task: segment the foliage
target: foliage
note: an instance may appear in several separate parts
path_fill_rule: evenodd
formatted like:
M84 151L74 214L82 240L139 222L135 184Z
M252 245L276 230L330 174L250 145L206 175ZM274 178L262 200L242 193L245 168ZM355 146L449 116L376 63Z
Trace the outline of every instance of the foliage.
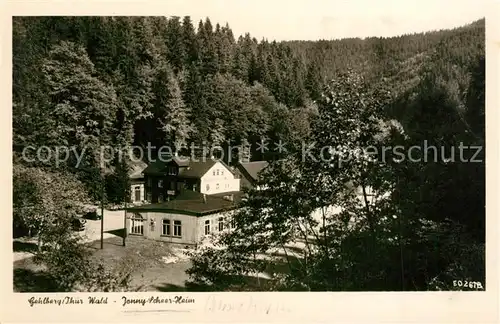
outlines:
M50 234L50 245L46 246L44 250L35 256L37 262L42 263L45 267L45 271L52 281L58 292L82 291L87 292L99 292L126 291L130 288L129 284L131 274L134 269L132 264L125 263L112 270L105 268L102 263L97 263L91 259L92 250L87 246L82 243L80 238L67 231L67 223L66 226L57 226Z
M80 237L72 232L72 220L83 212L83 204L89 201L82 183L76 181L68 174L51 172L39 168L27 167L17 163L14 167L14 224L18 223L23 227L27 227L32 235L36 234L38 241L38 250L35 256L37 261L41 263L57 291L72 291L76 290L91 291L114 291L122 289L127 289L131 270L124 266L116 270L104 269L101 264L96 264L91 258L91 250L82 241Z
M116 204L120 204L124 202L128 202L130 199L130 186L131 184L129 176L129 172L128 161L125 159L120 159L117 161L113 172L107 175L105 179L106 191L106 199L108 203Z
M380 154L384 146L404 141L414 144L418 134L412 129L390 120L386 108L392 101L387 90L382 87L372 87L356 73L348 73L334 80L324 93L324 98L319 105L319 114L312 124L312 135L315 145L305 156L303 151L276 162L264 170L261 184L265 190L252 189L234 217L237 224L235 229L216 238L213 246L203 249L193 255L193 267L188 271L193 282L216 290L239 289L242 285L249 289L264 290L412 290L449 289L452 278L462 275L469 279L484 281L484 253L480 237L476 230L483 227L470 227L463 213L455 213L450 200L478 196L465 186L485 180L460 177L445 177L446 182L460 186L443 192L435 164L410 161L395 162ZM242 278L264 271L271 275L270 283L255 286L243 285ZM450 197L446 205L415 199L415 194L422 194L423 189L429 196ZM468 208L476 224L484 218L484 208L474 205ZM420 178L408 177L409 173L427 173L425 184ZM427 136L437 138L440 129L427 128ZM465 262L456 258L465 252L471 257ZM466 168L468 164L458 162L456 168ZM376 148L374 153L368 154L367 147ZM473 262L481 262L483 266L475 267ZM294 252L298 243L300 252Z
M81 210L82 203L88 201L84 186L79 182L74 180L70 174L56 173L39 168L27 167L21 164L15 164L13 170L14 222L22 225L28 228L33 234L37 233L39 241L39 248L45 239L45 234L50 232L56 221L68 221Z
M282 109L271 110L262 106L255 93L265 89L267 97L286 108L293 125L298 118L306 130L308 118L301 118L305 108L320 99L325 82L352 67L370 82L391 84L393 94L404 93L418 83L420 68L438 58L459 67L457 77L463 79L469 64L484 48L484 20L453 30L388 38L351 39L313 42L280 42L258 41L248 33L235 39L229 26L214 25L209 19L199 22L197 32L190 17L17 17L14 23L14 146L18 151L27 145L60 145L76 136L75 127L79 127L80 140L110 142L104 138L110 136L112 145L172 145L172 135L164 133L176 129L181 141L240 143L244 138L254 145L264 133L267 138L283 138L273 123L284 115ZM75 110L79 104L95 112L95 121L86 126L77 123L78 116L87 112ZM77 72L66 80L61 77L74 68ZM60 118L55 118L51 112L57 104ZM92 189L92 181L83 176L84 183ZM61 91L72 96L56 98ZM102 118L107 121L105 129L99 123ZM406 114L406 110L401 104L397 109ZM31 119L35 113L41 118ZM60 130L48 132L44 129ZM78 85L73 89L70 84Z
M168 76L168 80L166 84L168 91L168 98L165 106L166 114L161 118L163 127L162 128L170 142L174 144L174 147L178 148L187 144L190 134L193 130L189 119L190 111L186 106L183 100L181 90L175 76L170 72Z
M98 144L103 145L110 143L109 133L116 113L116 96L113 89L93 76L94 67L84 48L73 43L67 42L61 42L61 44L54 47L48 54L48 58L42 61L42 69L51 97L52 106L48 117L56 121L57 125L53 130L57 132L61 144L75 145L82 150L85 146L90 150L90 154L97 160Z

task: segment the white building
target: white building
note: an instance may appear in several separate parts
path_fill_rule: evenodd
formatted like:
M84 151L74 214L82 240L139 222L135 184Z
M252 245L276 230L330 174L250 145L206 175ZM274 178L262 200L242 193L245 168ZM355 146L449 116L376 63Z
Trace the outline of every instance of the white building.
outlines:
M127 235L134 235L156 240L182 244L194 245L198 243L206 236L224 231L231 227L231 221L232 213L236 207L236 203L239 199L240 195L233 194L229 196L224 196L224 194L208 195L188 190L186 190L171 200L165 202L132 207L127 209Z
M135 206L127 209L127 234L143 236L147 238L175 243L188 244L196 244L206 236L226 229L230 223L230 215L241 197L240 180L224 162L214 159L194 159L172 156L149 164L140 174L132 186L132 201L148 202L140 206Z
M210 195L235 192L239 192L240 188L240 180L226 164L219 160L207 158L202 158L194 160L187 158L172 156L174 157L158 160L152 163L143 171L145 184L145 198L148 202L155 203L166 201L180 194L184 190L189 190L203 194Z

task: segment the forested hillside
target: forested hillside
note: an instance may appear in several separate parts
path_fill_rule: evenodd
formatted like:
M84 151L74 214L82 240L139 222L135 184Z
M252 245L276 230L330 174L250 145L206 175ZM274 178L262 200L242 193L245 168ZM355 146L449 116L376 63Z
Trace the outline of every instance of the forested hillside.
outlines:
M13 20L13 103L14 148L16 152L28 145L76 145L81 147L87 143L123 146L134 144L145 146L149 142L156 146L180 144L194 141L221 144L229 142L235 145L254 141L263 136L293 142L308 132L307 117L315 112L314 101L319 99L325 82L348 69L361 72L374 84L381 82L392 87L393 92L411 92L420 80L424 68L439 78L456 78L456 92L466 86L470 67L484 51L484 20L456 29L389 38L349 39L331 41L285 42L258 41L249 34L235 37L229 26L215 25L208 19L197 24L188 18L140 17L19 17ZM410 113L402 106L395 109L401 119ZM92 173L92 165L88 162L88 172Z
M485 277L485 200L484 93L485 87L484 20L455 30L385 39L350 40L291 43L294 51L307 60L312 70L320 71L314 76L333 80L323 89L324 98L317 100L318 115L311 119L308 141L317 144L304 156L303 151L290 152L286 158L275 162L263 175L262 184L267 190L251 190L241 210L236 214L237 230L217 239L214 244L228 249L209 248L194 254L192 267L189 271L195 285L209 286L211 290L385 291L426 290L464 290L454 277L483 282ZM269 279L252 286L242 278L259 272L274 273ZM275 273L277 266L262 256L274 254L286 274ZM396 157L393 149L398 147L415 154ZM304 247L299 256L289 246L296 246L299 241ZM343 209L332 213L327 207L333 203ZM367 153L367 147L376 148L374 156ZM325 158L324 148L331 148ZM312 217L315 210L319 212L319 217ZM361 190L349 190L353 186Z
M13 21L13 120L14 206L25 207L27 201L37 201L37 192L56 194L72 181L81 182L93 201L101 199L100 147L159 146L166 145L180 147L193 143L222 146L252 144L252 159L276 160L287 156L270 151L264 154L255 150L255 143L262 138L285 141L289 155L298 152L302 142L311 140L341 142L349 139L335 136L340 131L350 134L351 114L370 130L369 117L356 110L368 103L381 107L373 115L399 125L400 132L386 137L384 145L422 146L423 142L448 148L459 144L484 146L485 19L455 29L385 38L279 42L254 39L251 34L234 35L230 27L209 20L194 22L188 17L15 17ZM427 164L396 163L374 171L397 180L393 185L392 209L407 216L405 224L370 224L372 232L379 227L392 229L408 241L392 246L381 238L367 243L387 249L376 253L361 246L350 256L328 255L344 247L325 244L326 251L310 269L319 279L308 288L327 287L332 290L365 289L428 289L439 279L448 284L454 274L484 277L484 163L447 163L436 161ZM83 162L77 167L74 155L57 166L54 159L27 163L21 157L22 149L29 146L67 146L86 151ZM106 196L109 201L120 202L127 187L127 161L114 160L104 167L108 183ZM379 259L362 270L374 276L360 282L349 266L336 272L337 277L349 277L345 283L318 283L334 262L355 265L375 254ZM286 196L289 202L307 204L323 194L311 179L330 167L320 164L294 166L312 178L304 182L303 196ZM456 264L460 252L471 250L472 262L480 265L471 274ZM285 169L270 176L270 188L285 194L273 186L274 177L283 176L275 184L293 180L293 170ZM32 185L39 179L49 179L63 173L70 181L53 183L45 181L42 186ZM335 93L343 93L346 101L339 102L346 110L338 117ZM401 244L410 252L405 255L405 271L401 277L400 262ZM15 219L22 223L27 216L22 209L15 209ZM366 103L350 97L359 92L367 95ZM466 248L461 238L463 233L475 243ZM388 90L389 98L376 97L379 89ZM284 197L266 197L271 206ZM373 187L386 183L373 175ZM345 238L357 243L364 233ZM431 244L436 256L430 257L426 250ZM335 230L330 229L329 235L341 237ZM381 284L381 276L393 284ZM111 184L119 184L123 189L115 189ZM477 159L485 157L483 148ZM256 233L243 233L248 238Z

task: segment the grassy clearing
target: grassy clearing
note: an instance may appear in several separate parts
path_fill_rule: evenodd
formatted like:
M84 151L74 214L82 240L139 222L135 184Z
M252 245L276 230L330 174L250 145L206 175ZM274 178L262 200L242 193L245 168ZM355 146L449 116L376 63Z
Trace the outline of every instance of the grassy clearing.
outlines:
M198 291L210 290L210 287L199 287L191 285L186 286L186 282L189 278L185 271L191 266L191 262L184 253L184 246L146 239L142 237L132 236L127 237L125 248L123 244L123 239L118 235L104 240L104 249L100 250L100 240L88 244L94 250L92 257L96 262L100 262L109 270L132 269L130 287L131 291L162 291L162 292L191 290ZM54 291L49 280L44 272L44 267L34 263L32 257L28 257L21 260L14 261L14 290L18 292L43 292ZM249 275L245 289L257 290L267 284L267 277L275 273L288 273L294 268L298 267L301 261L303 246L297 245L286 246L287 256L280 250L265 255L270 262L265 272L258 277ZM34 252L34 246L25 242L19 242L14 244L17 251Z
M96 261L100 261L105 265L115 269L126 264L134 268L131 283L133 290L148 291L160 291L183 290L188 277L185 271L189 268L190 264L182 252L182 246L176 246L168 243L146 239L141 237L129 236L126 240L126 246L122 247L122 237L116 237L105 240L104 249L100 250L100 242L95 242L91 245L96 251L93 256Z
M109 269L118 269L125 266L133 269L131 281L131 289L135 291L181 291L185 289L185 281L189 278L185 272L191 265L182 252L182 247L173 246L165 243L132 236L127 238L125 247L122 246L122 237L107 238L104 242L104 249L100 250L100 241L93 242L89 245L95 250L92 256L96 262L101 262ZM14 292L42 292L53 291L51 284L44 272L44 267L34 263L32 257L14 261Z

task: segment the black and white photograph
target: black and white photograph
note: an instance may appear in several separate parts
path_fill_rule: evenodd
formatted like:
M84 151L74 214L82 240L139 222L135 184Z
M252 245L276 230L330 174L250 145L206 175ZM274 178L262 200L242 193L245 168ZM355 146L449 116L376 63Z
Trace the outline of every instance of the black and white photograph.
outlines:
M475 10L475 1L457 1L454 10L447 1L401 4L392 9L384 6L356 15L361 2L334 1L340 10L287 18L284 2L281 14L276 7L261 16L229 11L224 14L92 15L12 16L12 288L15 293L173 293L189 305L191 292L403 292L456 291L483 292L490 286L486 279L486 218L485 11ZM84 302L107 303L105 297ZM266 11L262 4L250 12ZM45 302L37 297L32 304Z

